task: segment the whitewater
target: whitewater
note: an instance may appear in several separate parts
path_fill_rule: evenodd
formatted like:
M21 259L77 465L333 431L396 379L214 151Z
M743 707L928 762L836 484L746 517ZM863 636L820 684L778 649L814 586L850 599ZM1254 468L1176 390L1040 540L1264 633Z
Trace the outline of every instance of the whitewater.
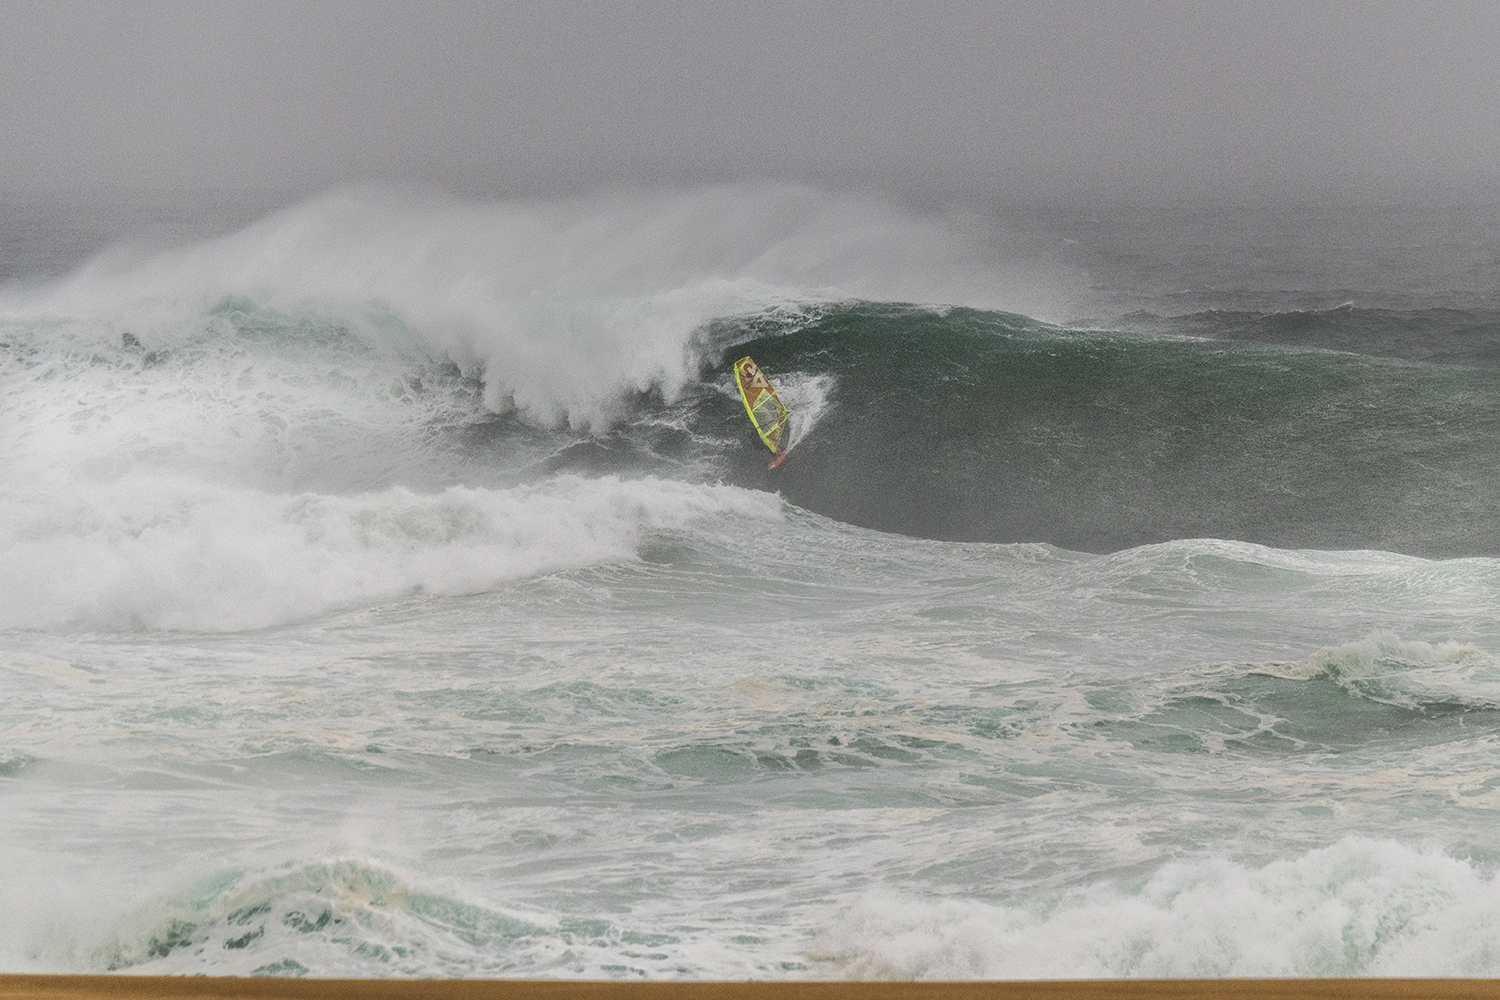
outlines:
M1496 211L1405 207L918 210L875 196L753 185L489 203L373 186L332 191L209 233L97 232L88 253L60 252L52 235L67 205L8 202L0 334L0 970L265 975L756 979L1500 974L1500 373ZM794 412L792 454L772 473L735 394L728 364L748 352L769 374Z

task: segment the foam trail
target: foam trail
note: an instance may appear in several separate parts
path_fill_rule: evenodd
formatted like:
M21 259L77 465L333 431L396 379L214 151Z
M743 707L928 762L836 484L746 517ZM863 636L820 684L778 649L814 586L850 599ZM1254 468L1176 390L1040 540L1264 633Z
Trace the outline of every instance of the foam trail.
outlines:
M828 375L806 376L793 373L782 380L777 392L792 411L791 434L787 452L794 450L807 437L817 425L828 403L836 379Z

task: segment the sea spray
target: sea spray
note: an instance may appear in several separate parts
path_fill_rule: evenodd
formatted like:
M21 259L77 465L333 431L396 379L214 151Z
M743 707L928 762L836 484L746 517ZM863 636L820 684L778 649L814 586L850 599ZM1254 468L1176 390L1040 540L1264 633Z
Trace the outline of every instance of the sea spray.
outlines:
M992 302L1004 273L970 232L868 199L829 196L805 189L767 186L480 205L382 188L345 189L285 210L239 232L203 244L133 260L108 255L70 276L41 286L10 288L0 299L0 324L12 338L91 351L112 348L127 333L153 352L177 350L199 338L206 318L232 300L290 317L294 328L308 318L351 331L369 343L420 352L481 372L490 409L514 405L538 420L592 427L608 420L616 393L657 385L670 396L694 373L687 347L696 329L709 320L784 304L875 295L896 300Z

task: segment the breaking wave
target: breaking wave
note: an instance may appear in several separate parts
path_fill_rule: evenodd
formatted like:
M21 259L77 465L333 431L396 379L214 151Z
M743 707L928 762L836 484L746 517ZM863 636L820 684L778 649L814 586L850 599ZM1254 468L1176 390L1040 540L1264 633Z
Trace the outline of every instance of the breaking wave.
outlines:
M1169 863L1138 886L1097 887L1024 906L953 900L938 902L871 896L817 940L810 953L851 979L989 979L1145 977L1492 976L1500 971L1500 899L1496 877L1442 853L1382 840L1349 837L1332 846L1256 868L1221 860Z

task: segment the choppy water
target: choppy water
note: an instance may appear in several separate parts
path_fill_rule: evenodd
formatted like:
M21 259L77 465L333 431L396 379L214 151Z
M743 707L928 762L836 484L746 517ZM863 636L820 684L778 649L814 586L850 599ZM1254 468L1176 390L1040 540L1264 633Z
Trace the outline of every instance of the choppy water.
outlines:
M921 217L875 201L772 187L481 205L377 190L338 192L280 211L230 235L67 263L37 206L11 211L11 275L0 300L0 967L11 970L694 978L1421 974L1500 973L1500 651L1494 291L1474 262L1496 248L1484 214L1439 227L1415 208L1396 221L1313 213L1140 220L1053 215ZM773 474L732 391L727 362L749 352L767 369L796 413L792 456Z

